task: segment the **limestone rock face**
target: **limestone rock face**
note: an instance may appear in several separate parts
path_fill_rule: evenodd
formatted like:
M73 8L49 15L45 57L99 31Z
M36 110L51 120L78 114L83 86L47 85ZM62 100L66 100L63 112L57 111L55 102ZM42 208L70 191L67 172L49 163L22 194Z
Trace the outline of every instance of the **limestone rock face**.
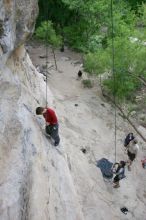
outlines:
M33 33L36 17L38 13L38 9L37 0L27 0L23 1L19 0L1 0L0 3L0 65L4 64L11 53L12 51L25 42L28 37Z
M54 148L48 141L43 132L42 125L44 122L42 118L35 117L35 107L39 105L45 106L45 87L46 85L43 79L43 75L37 72L23 46L16 49L11 55L6 64L0 71L0 155L0 220L45 220L49 219L54 220L80 220L84 219L81 209L74 181L67 163L67 157L61 146L61 150ZM48 87L49 106L53 106L53 98L51 92Z

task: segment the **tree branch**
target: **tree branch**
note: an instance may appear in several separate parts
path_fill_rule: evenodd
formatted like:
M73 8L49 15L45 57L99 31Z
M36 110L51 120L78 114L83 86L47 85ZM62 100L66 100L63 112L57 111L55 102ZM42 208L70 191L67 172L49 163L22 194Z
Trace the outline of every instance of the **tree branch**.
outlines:
M115 101L114 100L104 92L103 93L103 89L102 92L103 96L108 98L112 103L114 103L115 107L118 109L119 109L119 110L122 114L123 116L129 123L134 129L137 133L143 140L145 143L146 141L146 139L136 127L132 122L125 114L121 107L117 104L113 102Z

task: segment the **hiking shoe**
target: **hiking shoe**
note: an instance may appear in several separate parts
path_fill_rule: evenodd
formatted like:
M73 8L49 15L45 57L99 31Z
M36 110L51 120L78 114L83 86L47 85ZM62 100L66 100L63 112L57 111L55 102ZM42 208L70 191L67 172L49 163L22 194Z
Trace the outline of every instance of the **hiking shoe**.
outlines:
M127 215L128 209L125 207L124 207L120 209L122 213L123 212L126 216Z

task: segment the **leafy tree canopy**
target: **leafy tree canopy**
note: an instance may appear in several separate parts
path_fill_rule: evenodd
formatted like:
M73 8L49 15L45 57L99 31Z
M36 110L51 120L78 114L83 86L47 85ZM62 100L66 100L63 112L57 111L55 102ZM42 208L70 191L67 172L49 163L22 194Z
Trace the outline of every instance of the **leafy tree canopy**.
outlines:
M145 60L146 54L144 45L146 41L146 0L113 0L113 18L111 16L111 1L103 0L39 0L40 13L37 24L38 26L36 32L37 36L45 38L46 24L44 21L49 19L49 33L48 42L52 45L59 45L62 39L64 43L77 50L82 52L84 55L84 67L89 73L96 74L101 74L105 73L103 79L103 84L108 91L112 94L115 94L119 99L119 100L131 97L134 92L141 88L142 84L138 77L146 78L146 64ZM113 67L112 52L114 48L114 78L113 75ZM113 19L113 27L112 24L112 19Z

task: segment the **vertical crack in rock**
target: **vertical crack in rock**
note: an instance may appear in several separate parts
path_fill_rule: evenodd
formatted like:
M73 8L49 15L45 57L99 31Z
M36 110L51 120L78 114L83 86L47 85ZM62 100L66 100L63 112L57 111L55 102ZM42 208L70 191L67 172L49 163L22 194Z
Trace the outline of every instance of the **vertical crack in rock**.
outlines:
M29 218L30 201L30 190L32 186L31 181L31 166L29 165L26 170L23 179L24 177L23 182L23 183L20 189L20 196L21 212L21 220L28 220Z

